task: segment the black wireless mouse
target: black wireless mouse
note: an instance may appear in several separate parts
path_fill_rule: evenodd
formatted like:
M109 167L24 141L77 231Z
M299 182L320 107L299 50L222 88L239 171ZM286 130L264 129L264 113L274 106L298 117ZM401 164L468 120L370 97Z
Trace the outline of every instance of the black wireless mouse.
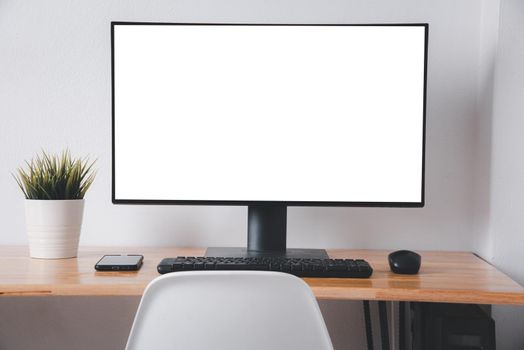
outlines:
M413 251L405 250L400 250L389 254L388 258L390 267L393 272L399 274L417 274L420 268L421 264L421 256Z

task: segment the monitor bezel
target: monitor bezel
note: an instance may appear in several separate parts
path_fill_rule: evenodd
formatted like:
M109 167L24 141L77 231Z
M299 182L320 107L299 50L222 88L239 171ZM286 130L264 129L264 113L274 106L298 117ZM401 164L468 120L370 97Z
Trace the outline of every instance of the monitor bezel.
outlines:
M425 191L426 115L427 91L427 71L429 28L429 23L386 23L374 24L366 23L352 24L330 23L213 23L193 23L143 22L121 21L111 21L111 87L112 143L112 204L165 205L206 205L229 206L270 205L301 206L326 207L385 207L408 208L421 208L425 206ZM245 200L189 200L123 199L117 199L115 196L115 97L114 74L114 27L122 25L154 25L171 26L175 25L234 26L386 26L397 27L401 26L410 27L424 27L425 33L424 37L425 41L424 46L424 76L423 99L422 161L421 198L421 202L358 202L354 201L344 202L314 201L267 201Z

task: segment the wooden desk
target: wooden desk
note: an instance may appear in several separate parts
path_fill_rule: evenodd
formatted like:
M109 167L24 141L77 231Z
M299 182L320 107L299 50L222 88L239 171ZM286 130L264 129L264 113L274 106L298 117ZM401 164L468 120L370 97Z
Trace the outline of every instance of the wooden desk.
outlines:
M396 275L390 272L387 262L387 251L377 250L328 250L329 256L339 258L364 258L375 268L372 277L368 279L329 279L309 278L305 279L319 299L330 300L370 300L444 302L459 303L524 305L524 288L491 265L471 253L463 252L422 252L422 268L418 275ZM204 249L184 248L159 248L81 247L78 259L49 260L29 259L27 247L2 247L0 249L0 296L140 296L148 283L157 276L156 265L163 257L196 256L204 254ZM145 256L144 265L139 272L96 272L93 266L103 254L114 254L116 253L139 253Z

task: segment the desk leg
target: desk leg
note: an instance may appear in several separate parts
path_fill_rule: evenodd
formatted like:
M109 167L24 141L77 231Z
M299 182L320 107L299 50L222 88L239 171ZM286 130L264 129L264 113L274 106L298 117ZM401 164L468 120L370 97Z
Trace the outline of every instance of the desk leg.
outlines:
M372 326L370 312L370 306L369 301L365 300L363 302L364 312L365 324L367 347L368 350L374 350L372 331Z
M380 328L381 336L382 350L390 350L389 332L388 325L387 311L386 306L386 302L384 301L380 301L378 302L379 310Z
M406 302L399 302L399 349L406 349Z

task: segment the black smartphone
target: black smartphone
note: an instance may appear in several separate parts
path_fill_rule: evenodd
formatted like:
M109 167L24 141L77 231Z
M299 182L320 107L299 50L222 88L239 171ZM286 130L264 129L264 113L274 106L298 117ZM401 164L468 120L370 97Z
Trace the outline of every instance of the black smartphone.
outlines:
M95 269L98 271L135 271L139 270L142 265L143 261L143 255L104 255L95 265Z

